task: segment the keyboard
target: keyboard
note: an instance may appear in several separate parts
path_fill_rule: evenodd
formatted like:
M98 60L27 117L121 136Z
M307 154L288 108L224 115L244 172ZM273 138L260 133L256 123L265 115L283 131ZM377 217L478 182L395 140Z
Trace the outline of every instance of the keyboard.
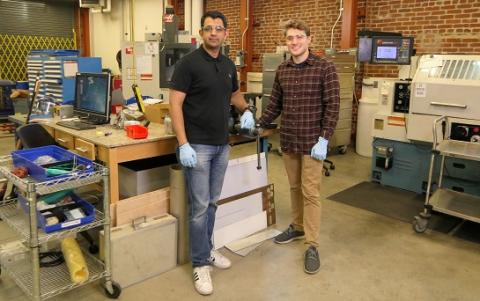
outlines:
M82 130L95 129L96 127L95 125L89 124L81 121L75 120L69 120L65 121L58 121L56 124L61 126L77 130Z

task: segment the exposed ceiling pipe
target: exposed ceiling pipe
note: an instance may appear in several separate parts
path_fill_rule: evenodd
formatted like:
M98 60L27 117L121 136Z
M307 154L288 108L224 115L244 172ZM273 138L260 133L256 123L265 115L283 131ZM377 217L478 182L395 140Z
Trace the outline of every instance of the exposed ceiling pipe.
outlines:
M201 18L204 12L204 10L203 1L196 0L192 1L192 20L191 24L192 28L192 33L190 34L198 36L199 34L200 29L201 25Z
M188 31L190 35L193 35L192 28L192 0L185 0L184 5L184 30Z
M244 22L246 22L246 26L242 34L241 39L241 50L244 51L245 51L244 46L245 35L247 32L249 28L249 7L250 1L248 0L246 2L246 16Z
M90 9L92 13L107 13L111 12L111 0L105 0L106 6L106 8L103 8L103 6L99 8L92 8Z
M330 49L333 49L333 44L334 30L336 26L342 15L343 11L343 0L340 0L340 5L338 18L336 20L331 30L331 36Z
M130 17L130 41L133 42L135 41L134 35L135 37L134 28L134 12L135 14L134 5L134 0L130 0L129 3L129 7L130 13L129 11Z

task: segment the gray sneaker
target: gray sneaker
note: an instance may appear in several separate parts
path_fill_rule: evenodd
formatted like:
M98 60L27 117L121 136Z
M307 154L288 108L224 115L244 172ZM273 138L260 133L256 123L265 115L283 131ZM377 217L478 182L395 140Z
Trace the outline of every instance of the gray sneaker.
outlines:
M280 244L285 244L291 242L291 241L304 238L305 233L303 232L305 231L299 231L294 229L293 225L290 225L285 231L278 235L274 238L274 242Z
M314 246L310 246L306 251L305 253L304 262L304 271L309 274L314 274L318 272L320 267L320 262L319 255L317 250Z

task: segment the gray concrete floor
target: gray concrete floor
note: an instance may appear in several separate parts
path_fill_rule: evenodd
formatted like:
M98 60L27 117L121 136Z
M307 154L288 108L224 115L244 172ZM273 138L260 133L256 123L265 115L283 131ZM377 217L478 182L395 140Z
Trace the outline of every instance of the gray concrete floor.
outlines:
M346 155L335 155L330 158L335 162L336 167L331 176L323 178L322 193L323 214L319 248L322 264L320 271L317 275L305 275L302 266L304 245L299 241L286 245L277 245L268 240L246 257L237 256L226 250L221 251L234 261L230 270L213 270L214 294L205 298L197 294L192 284L191 267L187 264L123 290L120 300L261 300L463 300L479 300L480 292L480 245L457 239L444 234L428 231L421 235L414 233L409 224L326 199L327 196L369 179L370 159L358 156L350 148ZM269 179L275 186L275 197L277 217L275 228L282 230L290 223L289 210L288 185L281 158L272 152L269 158ZM108 300L99 284L91 284L51 299L56 300ZM2 274L0 278L0 300L18 301L27 299L10 278ZM249 144L235 147L232 157L254 152L254 145ZM0 242L13 237L12 233L0 223ZM12 142L0 141L0 155L14 148Z

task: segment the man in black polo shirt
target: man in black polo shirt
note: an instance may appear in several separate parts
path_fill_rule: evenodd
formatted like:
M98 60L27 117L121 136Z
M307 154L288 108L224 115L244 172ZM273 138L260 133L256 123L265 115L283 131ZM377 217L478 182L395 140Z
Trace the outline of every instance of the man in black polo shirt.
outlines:
M231 264L230 260L217 251L213 250L212 236L218 199L220 195L229 158L228 131L228 124L230 104L232 104L243 113L241 117L241 128L252 129L255 124L252 112L248 110L248 105L239 90L235 66L230 59L220 53L220 47L228 35L226 16L217 11L209 11L202 17L200 34L204 43L196 50L182 58L177 64L172 79L172 89L170 93L170 112L179 147L177 151L180 162L184 168L188 193L189 207L190 251L193 269L193 277L196 290L203 295L211 294L213 289L210 273L211 265L220 268L229 268Z

